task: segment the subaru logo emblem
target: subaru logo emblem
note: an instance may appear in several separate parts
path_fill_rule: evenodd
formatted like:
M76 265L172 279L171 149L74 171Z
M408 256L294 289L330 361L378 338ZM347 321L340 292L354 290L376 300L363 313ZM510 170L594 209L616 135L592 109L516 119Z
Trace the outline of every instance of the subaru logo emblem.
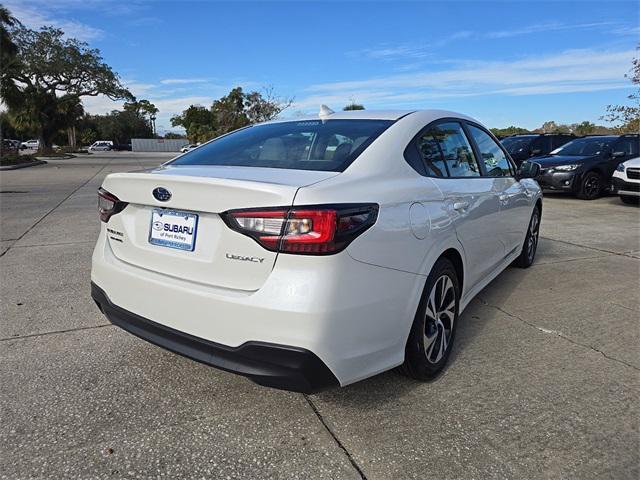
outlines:
M153 197L159 201L165 202L171 199L172 194L166 189L162 187L157 187L152 191Z

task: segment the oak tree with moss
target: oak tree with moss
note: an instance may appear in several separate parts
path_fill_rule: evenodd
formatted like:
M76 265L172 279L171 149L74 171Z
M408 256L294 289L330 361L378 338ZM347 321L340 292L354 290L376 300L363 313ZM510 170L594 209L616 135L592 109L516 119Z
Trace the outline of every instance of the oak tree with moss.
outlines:
M117 74L104 62L99 50L90 48L88 44L72 38L65 38L63 30L52 27L44 27L37 32L20 25L8 27L11 38L17 49L18 63L7 73L8 78L3 79L2 98L10 113L26 122L31 122L37 131L41 150L46 152L51 150L53 138L61 128L67 128L69 112L75 110L83 97L103 95L113 100L128 99L133 98L131 94L122 84Z

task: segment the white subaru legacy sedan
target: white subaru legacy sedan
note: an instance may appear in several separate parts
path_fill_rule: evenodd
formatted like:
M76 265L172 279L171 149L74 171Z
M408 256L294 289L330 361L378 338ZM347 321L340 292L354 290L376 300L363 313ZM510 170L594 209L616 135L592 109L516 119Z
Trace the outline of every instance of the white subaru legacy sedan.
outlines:
M276 121L249 127L224 135L153 170L107 175L99 192L100 235L93 255L92 295L102 312L114 324L143 339L189 358L248 377L259 384L300 392L313 392L336 385L346 385L401 365L402 372L421 381L431 379L443 369L453 346L459 315L478 292L512 263L527 268L535 259L542 206L541 190L534 179L538 165L526 162L518 171L503 147L487 129L470 117L447 111L359 111L334 113L324 108L319 117Z

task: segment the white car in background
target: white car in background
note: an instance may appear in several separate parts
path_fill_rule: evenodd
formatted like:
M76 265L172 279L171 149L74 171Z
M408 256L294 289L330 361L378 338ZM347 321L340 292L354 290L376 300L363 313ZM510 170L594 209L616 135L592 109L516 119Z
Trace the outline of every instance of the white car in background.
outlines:
M301 392L312 392L336 385L346 385L400 365L406 374L421 381L433 378L443 369L452 348L459 315L480 290L512 263L526 269L535 259L542 208L541 190L532 177L538 173L538 165L526 161L518 172L506 151L486 128L468 116L446 111L355 111L334 113L324 107L321 116L259 124L222 136L151 171L108 174L99 191L99 213L102 225L92 261L92 296L110 322L148 341L201 362L251 378L259 384Z
M181 153L186 153L200 146L200 143L196 143L198 144L191 144L183 146L180 150Z
M640 156L619 164L613 174L612 179L613 186L622 201L628 204L636 204L640 203Z
M109 151L113 149L113 142L111 141L95 141L88 149L88 150L93 151Z
M36 151L39 147L39 140L27 140L29 141L22 142L20 146L21 149L36 149Z

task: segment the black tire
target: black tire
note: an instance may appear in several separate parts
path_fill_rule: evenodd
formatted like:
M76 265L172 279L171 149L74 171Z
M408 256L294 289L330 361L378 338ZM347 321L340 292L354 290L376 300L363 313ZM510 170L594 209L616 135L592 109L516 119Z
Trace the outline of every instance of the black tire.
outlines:
M514 265L520 268L529 268L534 262L538 244L539 236L539 231L541 219L540 207L536 206L532 214L528 227L527 232L521 252L518 258L514 261Z
M420 303L418 307L405 349L405 363L398 368L402 373L412 378L420 380L430 380L436 377L443 369L451 352L458 320L460 290L457 275L454 267L448 259L440 258L436 263L427 279ZM446 288L444 299L441 294L443 283ZM439 310L433 315L433 309Z
M640 203L640 197L631 196L625 195L620 195L620 198L623 203L628 204L635 205L639 205Z
M587 200L592 200L600 197L603 191L604 183L601 175L597 172L592 171L585 174L582 179L577 196L582 199Z

